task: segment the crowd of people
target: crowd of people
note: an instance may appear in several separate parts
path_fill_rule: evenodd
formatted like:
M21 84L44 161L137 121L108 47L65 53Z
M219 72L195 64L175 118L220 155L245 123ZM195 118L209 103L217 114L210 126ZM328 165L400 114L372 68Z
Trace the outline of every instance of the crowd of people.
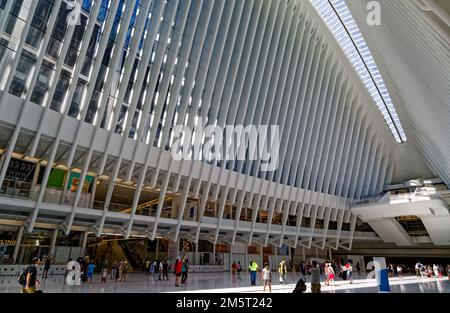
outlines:
M301 274L301 278L297 283L294 292L302 292L306 291L306 281L308 276L310 276L311 286L312 293L320 292L321 286L321 277L324 275L325 285L332 286L337 276L348 281L351 285L353 282L353 265L351 260L344 263L339 263L335 261L325 262L320 264L315 261L308 263L302 262L296 267L291 264L288 266L284 258L278 265L277 270L280 284L288 284L287 280L288 268L292 271L299 269ZM251 260L248 267L248 270L250 274L250 282L251 286L257 286L257 277L260 272L261 282L264 287L263 291L265 292L268 287L270 293L271 292L272 282L272 272L270 269L270 264L265 262L261 271L258 264L255 260ZM231 269L232 275L239 275L242 270L242 267L240 263L233 262ZM359 262L355 266L355 270L360 274L361 268Z
M323 277L325 285L332 286L337 278L353 283L353 275L354 269L360 275L361 267L358 261L354 267L351 260L344 262L343 260L337 261L333 260L320 263L314 260L307 263L302 261L295 267L291 261L288 265L284 259L278 265L277 270L280 284L288 284L287 278L289 270L293 272L300 271L301 277L294 288L294 293L306 292L306 281L310 275L311 289L312 293L321 293L321 277ZM101 283L107 283L108 279L117 282L126 282L128 272L130 268L126 259L115 260L108 269L107 262L97 262L86 256L67 262L66 283L72 286L83 283L90 284L94 283L94 272L100 273ZM150 275L158 275L158 280L169 281L169 272L175 276L175 286L179 287L187 283L190 264L186 256L176 258L173 266L165 259L145 261L144 271ZM20 276L18 280L23 293L37 293L40 282L38 278L38 266L44 262L42 280L47 278L54 258L50 255L43 258L34 258L32 262ZM262 269L254 259L248 265L251 286L257 286L258 273L265 293L267 289L272 290L273 277L269 262L264 262ZM450 281L450 265L444 266L440 264L424 265L419 261L413 266L417 277L443 278L446 274ZM389 277L401 277L410 270L404 265L390 263L387 267ZM240 261L231 263L231 274L240 277L244 269Z
M450 264L445 267L441 264L425 265L419 261L415 264L415 268L416 276L419 277L440 278L441 278L445 275L447 275L449 280L450 280Z

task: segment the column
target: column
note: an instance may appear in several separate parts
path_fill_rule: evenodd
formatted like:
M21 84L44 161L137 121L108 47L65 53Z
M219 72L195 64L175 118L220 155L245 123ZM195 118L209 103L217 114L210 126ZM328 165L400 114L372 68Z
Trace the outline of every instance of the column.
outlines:
M261 243L260 248L260 258L261 256L260 268L262 269L264 265L263 250L263 246Z
M58 236L58 230L59 232L58 228L56 229L55 229L52 237L51 246L50 250L49 255L54 256L55 252L57 236Z
M214 263L212 264L216 265L216 246L217 245L213 244L213 261Z
M81 255L79 256L83 257L84 256L86 252L86 248L88 236L88 232L87 231L83 233L82 244Z
M199 247L198 243L195 243L194 261L195 266L196 265L200 265L199 252Z
M272 269L273 268L277 269L278 267L278 254L277 247L278 246L274 245L273 246L275 257L275 262L274 260L275 264L273 266L272 264ZM286 263L289 264L289 262ZM289 249L290 251L290 248Z
M160 239L156 239L156 246L155 259L158 260L159 250Z
M40 161L38 161L35 166L34 174L33 177L30 189L30 191L34 191L36 186L40 171L41 164Z
M315 254L317 260L318 258L318 249L316 246L315 250Z
M245 252L245 264L242 265L245 270L248 271L248 266L249 262L248 257L248 247L247 245Z
M306 254L305 247L302 247L302 252L303 262L307 263L306 262Z
M91 183L93 184L91 190L91 197L90 201L89 208L93 208L94 206L95 197L97 185L101 183L101 181L96 178L98 177L95 177L94 181Z
M67 195L68 191L69 182L71 174L71 168L68 168L66 172L66 174L64 180L63 189L61 195L60 203L64 205L65 203L65 199ZM48 167L48 164L47 165Z
M229 260L228 269L225 270L227 271L231 271L231 267L233 263L232 253L231 246L230 244Z
M332 251L331 247L327 248L329 249L329 257L331 261L333 257L332 256Z
M24 226L20 226L18 232L17 236L16 243L13 254L13 264L16 264L18 254L24 230Z

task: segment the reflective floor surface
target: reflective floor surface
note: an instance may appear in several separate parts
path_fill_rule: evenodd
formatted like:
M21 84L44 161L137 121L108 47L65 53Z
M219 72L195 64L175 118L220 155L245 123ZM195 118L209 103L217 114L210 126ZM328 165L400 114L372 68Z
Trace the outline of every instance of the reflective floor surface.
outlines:
M95 277L93 284L83 284L79 286L68 286L63 276L56 276L41 280L40 289L45 293L149 293L172 292L221 293L262 293L262 286L250 287L250 275L242 272L241 277L227 273L189 273L188 283L179 287L174 286L174 276L170 275L170 281L159 281L158 276L141 273L128 274L127 282L116 282L109 280L105 283L101 283L99 275ZM428 278L418 278L410 276L409 277L395 278L390 279L391 292L396 293L450 293L450 282L447 277L442 279ZM378 292L375 279L367 280L365 276L356 277L352 285L347 281L337 280L332 287L322 284L322 292L337 293L374 293ZM278 280L278 275L274 273L273 293L291 293L300 275L293 273L288 274L288 285L279 285ZM0 293L17 293L21 291L16 277L0 277ZM308 282L308 292L310 292L310 287Z

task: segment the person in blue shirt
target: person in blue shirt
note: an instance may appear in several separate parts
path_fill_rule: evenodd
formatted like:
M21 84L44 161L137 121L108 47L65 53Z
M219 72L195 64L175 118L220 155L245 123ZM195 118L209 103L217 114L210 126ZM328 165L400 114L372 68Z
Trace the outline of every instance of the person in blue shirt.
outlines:
M181 280L182 284L185 284L187 280L188 276L189 264L189 262L186 256L185 256L183 260L181 274Z
M95 266L93 261L91 261L87 267L87 278L91 284L93 281L93 277Z

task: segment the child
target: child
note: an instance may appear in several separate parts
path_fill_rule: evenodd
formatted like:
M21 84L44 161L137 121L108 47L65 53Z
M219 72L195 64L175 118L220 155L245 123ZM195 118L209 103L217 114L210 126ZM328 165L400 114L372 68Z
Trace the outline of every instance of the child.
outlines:
M108 270L106 268L104 269L103 269L101 281L102 283L106 283L107 281Z
M269 291L271 294L271 286L272 278L272 274L269 268L269 263L266 263L264 268L262 271L262 279L264 283L264 293L266 290L267 285L269 287Z

